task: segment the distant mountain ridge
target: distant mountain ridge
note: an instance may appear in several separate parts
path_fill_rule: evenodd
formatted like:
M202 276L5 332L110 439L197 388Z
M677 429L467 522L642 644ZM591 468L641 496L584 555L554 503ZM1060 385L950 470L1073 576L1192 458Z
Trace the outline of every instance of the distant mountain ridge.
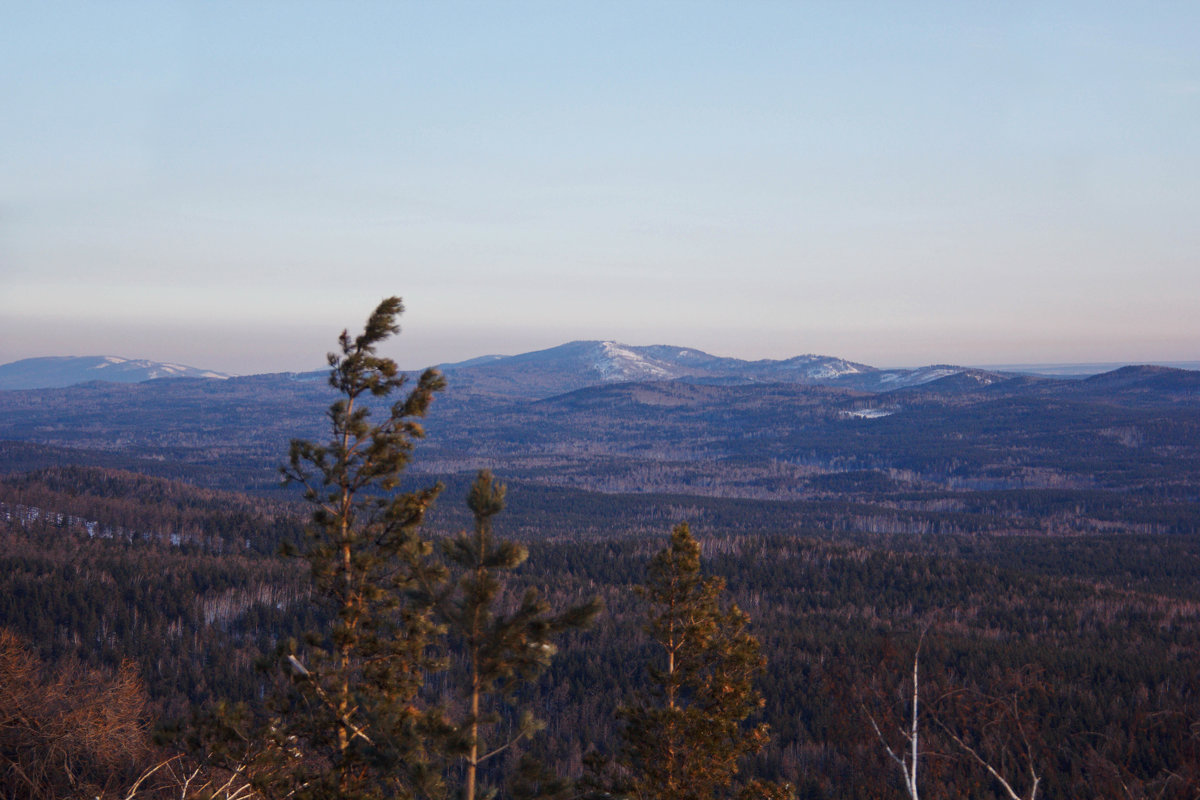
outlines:
M678 381L724 385L777 383L840 388L875 394L937 386L946 391L974 391L1013 379L1018 374L945 364L911 368L883 369L830 356L807 354L784 359L747 360L713 355L694 348L663 345L633 346L609 340L582 340L515 355L488 355L440 365L454 393L537 400L592 387L628 382ZM32 358L0 366L0 390L61 388L91 381L134 383L168 377L227 379L230 375L178 364L107 356ZM1120 381L1153 382L1164 368L1145 366L1146 373L1124 373ZM325 370L285 374L292 380L324 380Z
M1087 380L1017 376L936 366L921 371L849 371L819 380L885 382L894 389L878 391L777 379L780 370L806 375L820 362L724 362L695 353L659 353L657 361L584 343L541 355L526 354L505 370L495 371L507 358L467 367L446 366L449 383L425 425L430 437L421 444L423 469L430 475L467 475L484 465L517 479L602 492L648 491L793 499L813 490L812 476L875 470L887 477L895 470L944 489L1087 488L1200 474L1200 372L1147 366L1124 368ZM95 464L113 464L118 455L136 470L152 463L212 486L277 486L277 460L295 437L320 441L328 434L326 410L335 394L319 372L266 374L220 379L178 379L120 383L96 380L64 388L0 392L0 451L6 440L90 451ZM0 454L0 474L30 458L10 449ZM689 362L692 376L666 379L675 359ZM567 377L582 388L560 392ZM624 380L641 372L648 380Z
M441 366L455 389L477 393L536 398L544 398L593 386L620 382L681 380L714 383L781 383L837 387L879 392L919 385L964 372L981 373L965 367L949 365L887 370L830 356L808 354L780 360L764 359L751 361L712 355L693 348L663 345L633 346L611 341L584 340L512 356L494 356Z
M30 358L0 365L0 390L60 388L97 380L118 383L134 383L167 377L225 379L231 376L222 373L178 364L139 359L130 359L112 356L67 356Z

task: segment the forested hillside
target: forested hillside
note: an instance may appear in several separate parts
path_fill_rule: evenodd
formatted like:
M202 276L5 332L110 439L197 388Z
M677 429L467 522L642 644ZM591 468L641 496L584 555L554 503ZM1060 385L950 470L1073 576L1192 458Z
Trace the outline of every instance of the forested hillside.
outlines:
M1200 436L1194 375L1179 370L1131 369L1076 382L961 374L888 393L803 385L681 381L611 383L538 399L445 390L437 372L405 377L371 348L391 331L386 301L360 338L342 338L330 385L303 375L82 386L39 392L0 392L0 626L10 708L0 740L6 796L205 797L363 796L439 796L495 786L502 797L651 796L650 768L670 764L667 786L692 769L683 752L724 764L715 796L734 796L725 782L746 786L743 797L876 798L899 796L913 780L915 739L922 797L1043 797L1196 798L1200 786ZM693 632L681 638L664 621L677 598L662 566L669 535L681 523L691 525L703 557L692 576ZM104 732L125 737L128 759L104 758ZM96 712L79 724L69 696ZM641 748L670 741L669 755Z
M862 709L878 689L902 680L919 632L929 628L923 662L930 713L968 727L987 723L954 705L964 688L995 696L1023 669L1033 678L1022 707L1037 732L1045 796L1078 796L1103 777L1125 773L1153 782L1198 763L1191 725L1200 717L1195 678L1200 667L1200 536L1115 534L1078 540L998 534L855 537L728 533L698 524L706 570L727 580L731 598L749 614L769 665L758 683L767 701L760 718L771 725L772 741L751 767L760 776L790 780L808 797L885 797L896 779ZM157 725L186 720L193 709L219 698L252 700L271 680L254 666L282 640L317 625L303 565L272 556L277 541L299 531L299 514L253 512L260 502L107 470L69 469L6 481L0 619L50 664L71 660L111 669L132 658L146 686ZM571 636L538 686L548 728L535 744L559 770L578 776L588 751L612 752L616 741L617 711L646 677L640 666L648 657L634 588L643 580L648 558L665 542L666 526L657 536L575 540L562 530L552 541L533 542L519 579L560 604L598 593L607 609L592 630ZM952 797L985 781L933 727L929 730L932 776L924 795ZM495 522L502 533L516 526L502 515ZM1163 796L1190 797L1182 783ZM57 504L62 518L33 504ZM462 505L457 496L439 502Z

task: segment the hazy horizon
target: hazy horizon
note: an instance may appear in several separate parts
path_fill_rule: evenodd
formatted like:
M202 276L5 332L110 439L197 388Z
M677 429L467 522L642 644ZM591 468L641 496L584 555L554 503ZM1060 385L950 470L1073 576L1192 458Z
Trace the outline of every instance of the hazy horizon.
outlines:
M878 366L1191 362L1200 356L1200 48L1200 6L1098 7L1093 4L823 3L785 4L662 3L550 4L244 3L188 2L9 4L0 15L0 81L7 111L0 127L0 364L36 356L92 354L171 361L237 374L315 369L343 326L355 330L384 295L405 297L404 334L387 352L404 366L531 351L582 338L676 344L751 360L820 353Z

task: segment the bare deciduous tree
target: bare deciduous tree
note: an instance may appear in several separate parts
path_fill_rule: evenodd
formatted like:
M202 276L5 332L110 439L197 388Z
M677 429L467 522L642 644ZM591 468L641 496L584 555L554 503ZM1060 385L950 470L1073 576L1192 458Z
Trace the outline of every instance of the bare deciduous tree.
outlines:
M987 694L972 690L962 690L946 694L941 705L944 710L935 717L938 726L954 744L972 763L986 771L1010 800L1036 800L1042 780L1041 766L1045 748L1027 709L1031 699L1044 691L1037 671L1029 667L1005 675L1003 690L997 694Z
M136 780L150 747L147 735L146 693L131 664L124 662L114 674L68 662L49 670L14 633L0 629L0 796L13 800L114 795Z

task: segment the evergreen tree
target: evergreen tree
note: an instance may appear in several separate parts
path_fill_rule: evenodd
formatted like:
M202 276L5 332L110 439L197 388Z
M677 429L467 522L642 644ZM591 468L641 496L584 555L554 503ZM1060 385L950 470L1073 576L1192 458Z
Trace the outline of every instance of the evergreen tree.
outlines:
M623 747L616 761L627 782L622 792L637 800L707 800L720 797L786 798L791 789L756 781L738 789L734 787L741 759L762 749L769 739L765 723L746 730L742 723L764 703L752 683L766 665L757 641L748 631L749 617L735 605L722 606L723 580L700 575L700 547L684 523L673 529L669 546L653 558L640 594L650 605L646 627L659 661L648 669L653 690L620 713L624 720Z
M392 360L377 355L376 346L400 330L395 320L404 309L398 297L381 302L356 338L343 331L338 352L329 354L330 383L340 395L328 410L331 438L326 445L294 440L284 479L303 485L314 508L304 556L310 564L316 600L325 606L332 620L330 628L308 634L304 649L285 655L294 689L273 730L277 751L289 758L266 782L297 798L357 798L408 797L436 790L436 777L428 768L424 732L432 718L419 709L418 694L431 663L430 646L437 632L430 607L412 601L418 573L428 576L430 545L419 536L419 526L440 485L405 494L396 491L416 440L424 436L420 421L445 381L435 369L425 370L412 390L389 406L378 422L372 419L373 404L400 393L407 381Z
M514 692L536 679L557 651L552 639L563 632L588 625L600 609L596 600L554 614L535 588L527 589L510 614L499 609L505 598L504 574L519 567L529 555L524 546L492 537L491 518L503 509L505 489L488 471L480 471L470 490L467 503L474 516L474 529L445 542L443 550L455 576L437 601L441 614L466 668L461 687L466 711L454 728L462 753L463 777L462 800L493 796L494 790L482 789L479 773L483 764L541 728L541 723L527 710L520 714L513 733L497 733L503 712L515 717ZM519 772L517 793L529 796L545 795L563 788L527 759Z

